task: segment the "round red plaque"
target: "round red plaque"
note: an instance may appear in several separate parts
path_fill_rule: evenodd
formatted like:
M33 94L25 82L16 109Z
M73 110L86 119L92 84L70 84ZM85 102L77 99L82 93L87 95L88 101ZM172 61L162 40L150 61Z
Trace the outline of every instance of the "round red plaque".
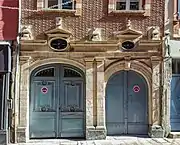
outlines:
M137 85L136 84L133 88L133 90L136 94L137 93L140 91L140 87Z
M47 87L43 87L42 86L41 91L43 94L47 94L48 92L48 88Z

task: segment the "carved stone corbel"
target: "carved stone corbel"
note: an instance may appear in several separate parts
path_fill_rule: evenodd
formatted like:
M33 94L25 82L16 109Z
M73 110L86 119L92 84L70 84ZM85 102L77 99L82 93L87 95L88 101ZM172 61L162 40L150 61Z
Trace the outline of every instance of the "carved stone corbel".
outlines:
M33 36L32 25L22 25L21 28L21 40L32 40L35 38Z
M125 62L124 61L125 65L124 63L124 69L128 71L129 69L130 71L131 65L131 57L130 56L126 56L125 58L124 56Z
M160 28L156 26L151 26L153 27L149 27L147 31L148 40L161 40L160 35Z

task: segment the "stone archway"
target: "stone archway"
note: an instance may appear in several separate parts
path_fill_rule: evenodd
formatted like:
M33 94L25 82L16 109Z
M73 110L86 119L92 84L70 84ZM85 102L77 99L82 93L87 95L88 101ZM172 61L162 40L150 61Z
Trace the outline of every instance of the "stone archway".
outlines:
M121 70L112 75L108 81L106 88L106 96L105 100L106 112L106 122L107 134L110 135L131 134L144 134L148 135L148 124L149 126L148 119L148 87L144 77L138 73L134 71L131 70L127 71L123 71Z
M85 66L82 64L76 61L68 59L62 58L49 58L38 60L34 60L30 58L26 62L22 62L20 68L20 73L21 71L20 78L20 88L19 92L20 96L19 99L21 103L17 107L22 111L18 112L19 116L21 119L20 119L18 124L17 125L17 137L20 142L29 142L29 110L30 106L29 105L30 87L30 77L32 72L40 67L44 65L58 64L62 64L74 67L74 68L78 68L82 73L85 73Z
M112 64L107 67L105 71L105 83L107 86L107 83L111 76L117 72L126 70L127 71L131 70L132 71L136 72L142 76L145 80L147 84L148 90L148 101L147 99L148 105L148 123L149 125L153 124L152 117L152 88L151 90L152 86L152 72L151 68L150 68L141 62L134 60L130 61L120 61Z

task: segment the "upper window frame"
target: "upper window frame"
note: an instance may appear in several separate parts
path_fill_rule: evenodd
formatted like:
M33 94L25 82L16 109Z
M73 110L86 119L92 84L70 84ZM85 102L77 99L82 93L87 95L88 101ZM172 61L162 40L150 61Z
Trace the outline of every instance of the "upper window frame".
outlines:
M57 9L60 10L62 9L65 10L75 10L76 6L75 8L75 3L76 1L75 0L71 0L72 2L72 9L67 9L63 9L63 4L62 6L63 2L63 0L57 0L58 5L57 3L58 7ZM50 0L44 0L44 8L47 9L50 7L48 5ZM55 7L54 9L56 9ZM53 9L53 8L52 7L52 9Z
M70 16L74 15L77 16L81 16L82 12L82 0L72 0L74 5L74 8L72 9L51 9L47 7L48 3L46 2L49 0L37 0L37 10L39 10L41 12L49 12L47 13L51 12L55 13L54 12L62 14L60 13L66 13L67 16L72 15ZM58 0L61 1L63 0ZM39 14L41 14L40 12Z
M142 4L142 0L116 0L115 6L116 5L115 7L117 11L118 10L120 9L117 9L117 3L120 2L126 2L125 6L126 4L126 9L122 9L124 10L130 11L129 10L135 11L132 9L130 9L131 2L138 2L139 4L138 9L135 10L143 10Z
M108 13L111 14L111 13L116 14L114 13L118 14L117 13L121 14L136 15L150 16L151 14L151 9L152 1L146 0L139 0L139 10L131 10L127 8L125 9L127 10L117 10L116 7L116 3L119 2L120 2L120 0L107 0L109 1L108 6ZM126 1L126 4L128 4L128 2L130 7L130 0L122 0L122 1Z

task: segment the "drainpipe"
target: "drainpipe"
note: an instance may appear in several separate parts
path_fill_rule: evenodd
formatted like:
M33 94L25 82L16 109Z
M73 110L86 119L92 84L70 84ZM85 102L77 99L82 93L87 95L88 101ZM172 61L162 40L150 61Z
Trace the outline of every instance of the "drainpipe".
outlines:
M13 142L16 143L17 143L17 132L18 116L17 112L18 110L18 106L17 108L18 102L15 101L19 100L16 98L20 96L18 94L19 90L18 92L19 88L19 75L18 77L19 73L18 75L19 69L19 63L20 47L20 37L21 29L20 31L21 25L21 0L19 0L19 4L18 19L18 30L17 43L17 47L15 53L15 65L14 80L14 90L13 95L14 93L13 99L14 97L13 102L14 110L13 108L14 120L14 137Z
M96 59L94 59L93 64L93 125L96 129L97 125L97 64Z
M159 102L160 108L159 121L159 125L160 125L162 129L164 129L163 124L163 120L164 116L163 109L164 111L163 105L162 103L164 102L163 98L164 98L163 96L164 92L163 94L164 88L164 54L165 50L164 52L165 47L164 42L165 38L164 35L165 27L164 29L164 24L163 25L161 33L162 31L162 37L161 52L161 56L160 71L160 98ZM164 18L163 17L163 21L164 23Z

